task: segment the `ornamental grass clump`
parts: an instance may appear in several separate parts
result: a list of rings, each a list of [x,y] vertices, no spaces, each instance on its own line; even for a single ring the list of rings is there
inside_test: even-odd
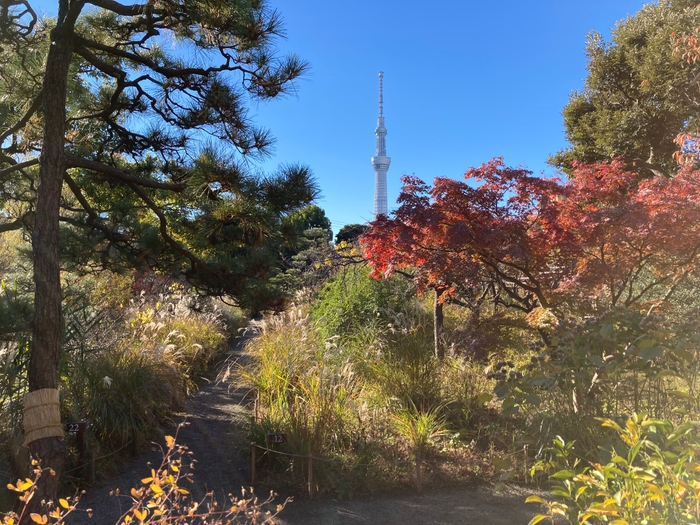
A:
[[[392,421],[396,430],[410,445],[415,461],[415,470],[416,486],[420,492],[422,489],[422,483],[421,464],[424,457],[438,439],[448,434],[444,417],[441,413],[443,407],[435,407],[424,409],[413,406],[409,409],[402,409],[391,415]]]
[[[246,383],[254,409],[251,427],[252,440],[256,443],[256,464],[262,467],[261,475],[285,472],[284,482],[307,487],[309,465],[313,464],[313,488],[335,493],[337,497],[407,482],[414,477],[421,488],[428,471],[432,480],[451,475],[442,467],[420,470],[427,455],[435,453],[435,458],[472,458],[471,444],[458,442],[484,402],[479,400],[489,384],[478,375],[478,364],[451,355],[441,362],[433,356],[432,333],[422,313],[408,307],[400,312],[385,310],[382,316],[390,322],[368,339],[333,337],[323,340],[316,324],[300,309],[267,318],[258,324],[257,335],[250,340],[240,361],[229,369],[237,384]],[[267,433],[284,436],[283,442],[267,443]],[[466,466],[455,470],[464,479],[472,475]]]
[[[316,456],[341,450],[349,443],[354,418],[352,411],[353,402],[357,398],[359,386],[351,363],[344,362],[338,347],[331,341],[323,342],[319,340],[307,318],[300,310],[294,310],[278,316],[274,316],[258,324],[258,335],[245,346],[252,360],[249,364],[238,369],[236,375],[244,380],[252,389],[256,398],[257,413],[253,431],[261,425],[267,429],[285,433],[287,437],[287,448],[297,454],[312,454]]]

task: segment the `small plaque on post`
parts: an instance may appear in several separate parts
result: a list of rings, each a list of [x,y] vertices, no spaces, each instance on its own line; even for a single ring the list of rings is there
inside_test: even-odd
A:
[[[79,422],[67,423],[65,426],[65,430],[67,433],[74,434],[83,433],[89,426],[89,421],[81,421]]]
[[[267,435],[267,441],[268,445],[278,443],[286,443],[287,441],[287,437],[285,433],[276,433],[268,432]]]

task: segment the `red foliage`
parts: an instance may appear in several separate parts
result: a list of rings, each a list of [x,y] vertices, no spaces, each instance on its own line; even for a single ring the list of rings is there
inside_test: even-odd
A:
[[[700,244],[700,172],[685,170],[673,178],[641,179],[637,174],[625,171],[620,162],[577,166],[573,178],[567,181],[532,176],[530,171],[505,167],[501,159],[497,158],[477,168],[471,168],[465,175],[466,182],[437,177],[432,188],[416,177],[404,177],[399,207],[390,218],[383,217],[372,223],[371,228],[362,238],[363,254],[371,265],[374,276],[388,275],[397,270],[414,269],[415,280],[421,288],[467,286],[490,279],[520,307],[529,310],[537,306],[553,308],[563,304],[583,306],[632,305],[653,296],[658,299],[671,292],[681,279],[696,269]]]

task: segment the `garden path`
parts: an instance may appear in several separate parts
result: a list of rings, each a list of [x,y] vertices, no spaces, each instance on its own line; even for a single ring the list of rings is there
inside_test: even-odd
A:
[[[279,525],[357,525],[361,524],[384,525],[526,525],[538,509],[523,502],[528,492],[515,487],[496,494],[490,489],[445,488],[433,491],[367,498],[340,502],[332,499],[292,501],[274,521]],[[229,389],[226,384],[210,380],[189,401],[186,412],[178,416],[190,423],[179,428],[177,442],[188,446],[197,461],[194,472],[195,484],[188,488],[194,497],[201,497],[208,491],[213,490],[221,502],[227,492],[239,494],[240,488],[248,484],[249,445],[246,439],[245,424],[249,413],[241,393]],[[123,465],[116,476],[105,481],[102,486],[89,490],[81,499],[79,509],[93,508],[94,515],[91,519],[83,512],[75,512],[66,519],[66,525],[116,525],[121,515],[130,505],[129,490],[141,485],[140,479],[149,475],[150,467],[159,465],[162,458],[161,446],[154,446],[152,450]],[[243,339],[231,348],[231,357],[245,359]],[[110,492],[117,488],[123,496],[110,496]]]

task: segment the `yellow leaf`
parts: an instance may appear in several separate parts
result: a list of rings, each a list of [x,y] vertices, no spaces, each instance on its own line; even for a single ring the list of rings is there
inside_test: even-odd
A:
[[[61,513],[60,509],[57,508],[50,512],[49,513],[49,517],[50,517],[58,519],[61,517]]]
[[[28,479],[23,482],[21,482],[18,486],[19,491],[23,492],[27,490],[32,487],[34,483],[30,480]]]
[[[531,495],[524,501],[527,503],[533,502],[545,504],[545,501],[540,497],[535,495]]]
[[[175,443],[175,440],[172,436],[166,435],[165,438],[166,443],[168,448],[172,448],[173,447]]]
[[[179,467],[178,467],[175,465],[171,465],[171,467],[170,467],[173,472],[179,472]]]
[[[137,498],[141,497],[140,496],[139,492],[134,488],[131,488],[131,489],[130,493],[132,497]]]
[[[133,513],[136,518],[140,521],[143,522],[147,516],[147,510],[139,511],[138,509],[134,509]]]
[[[187,491],[189,490],[178,488],[178,491],[180,494],[187,495],[191,492]]]
[[[159,495],[163,493],[163,491],[161,487],[155,484],[151,484],[149,488],[155,493]]]
[[[547,516],[540,514],[532,518],[532,520],[527,524],[530,525],[534,525],[547,518]]]
[[[650,500],[658,500],[664,502],[665,500],[665,495],[661,488],[651,483],[647,483],[646,486],[648,490],[653,494]]]
[[[46,515],[40,515],[36,513],[31,513],[30,516],[31,520],[41,525],[45,525],[48,521],[48,519]]]
[[[147,484],[152,482],[154,480],[153,477],[148,477],[141,479],[141,481],[143,484]]]
[[[67,509],[70,507],[69,503],[66,499],[60,498],[59,501],[60,506],[66,509]]]

